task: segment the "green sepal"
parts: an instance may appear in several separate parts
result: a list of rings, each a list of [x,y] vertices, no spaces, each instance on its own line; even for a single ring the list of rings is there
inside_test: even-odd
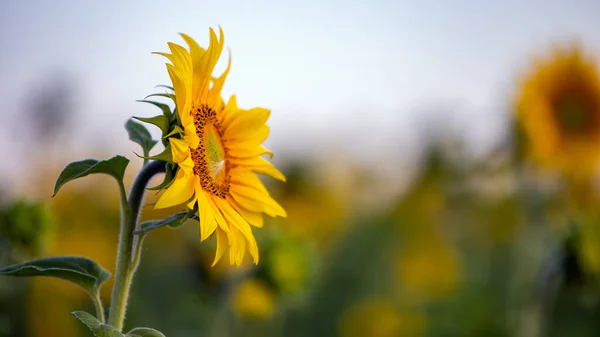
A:
[[[155,88],[159,88],[161,87],[169,90],[174,91],[174,88],[172,86],[162,85],[156,85]]]
[[[140,156],[140,155],[136,153],[137,156],[144,159],[151,160],[155,160],[164,161],[169,163],[173,163],[171,149],[170,145],[167,145],[164,150],[164,151],[156,155],[152,156]]]
[[[175,96],[174,94],[162,93],[154,93],[156,94],[152,94],[145,97],[144,100],[151,97],[163,97],[171,99],[175,104],[176,100],[175,102]]]
[[[53,196],[57,195],[56,194],[63,185],[72,180],[96,173],[104,173],[112,176],[119,181],[123,181],[124,174],[129,161],[128,159],[119,155],[109,159],[100,161],[95,159],[88,159],[68,164],[63,170],[56,181]]]
[[[167,138],[177,134],[183,134],[185,133],[183,129],[177,125],[176,124],[173,128],[173,130],[167,134],[162,137],[163,138]]]
[[[159,190],[168,188],[175,180],[175,170],[174,165],[170,164],[166,164],[166,169],[165,176],[163,182],[158,185],[153,187],[147,188],[147,190]]]
[[[124,335],[120,332],[113,326],[101,323],[96,317],[86,312],[82,311],[76,311],[71,313],[75,317],[87,326],[94,336],[99,337],[124,337]]]
[[[145,222],[140,224],[140,229],[134,232],[134,234],[140,235],[148,233],[152,230],[166,226],[174,229],[178,228],[184,224],[188,219],[198,219],[196,214],[197,210],[188,210],[190,211],[180,212],[160,220],[154,220]]]
[[[47,257],[9,266],[0,270],[0,275],[23,277],[43,276],[59,278],[77,284],[90,294],[97,294],[103,283],[109,279],[111,275],[109,271],[103,268],[93,260],[84,257],[66,256],[58,256],[56,257]]]
[[[144,327],[141,327],[130,330],[125,336],[128,337],[164,337],[166,336],[162,333],[154,329]]]
[[[157,115],[157,116],[145,118],[146,117],[132,117],[143,122],[149,123],[154,125],[156,126],[161,130],[163,137],[169,132],[169,117],[167,116],[161,115]]]
[[[137,102],[149,103],[161,109],[163,113],[163,114],[169,121],[172,117],[172,115],[171,108],[167,104],[154,101],[144,100],[137,100]]]
[[[152,148],[156,145],[158,141],[152,139],[151,135],[144,125],[136,122],[130,119],[126,122],[125,127],[128,133],[130,140],[140,145],[142,148],[145,154],[149,153]],[[161,116],[159,116],[165,118],[167,117]]]

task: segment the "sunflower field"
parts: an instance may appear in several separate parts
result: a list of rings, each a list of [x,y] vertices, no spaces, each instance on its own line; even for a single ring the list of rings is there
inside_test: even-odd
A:
[[[359,112],[338,114],[335,123],[326,124],[317,113],[296,112],[300,126],[323,125],[325,137],[310,140],[288,132],[283,123],[270,122],[286,112],[279,108],[224,89],[233,84],[244,88],[242,69],[255,57],[282,51],[254,48],[251,53],[236,53],[236,45],[256,36],[223,26],[196,23],[193,30],[156,37],[158,49],[143,55],[122,55],[118,58],[156,58],[156,83],[148,83],[140,97],[113,96],[112,100],[136,100],[140,112],[112,113],[78,124],[68,101],[78,89],[51,80],[47,92],[26,98],[30,113],[7,119],[6,134],[0,159],[17,167],[0,179],[0,337],[193,337],[299,337],[310,336],[371,337],[510,337],[600,336],[600,50],[584,39],[549,39],[528,50],[521,69],[507,60],[511,89],[494,94],[502,103],[501,136],[483,151],[473,151],[473,141],[441,119],[424,121],[423,133],[413,145],[419,154],[409,158],[401,141],[370,130],[368,120],[378,116],[378,110],[359,107]],[[120,129],[99,141],[84,142],[85,135],[107,119],[115,120],[102,130]],[[354,118],[359,126],[342,146],[331,139]],[[361,144],[376,138],[386,154],[368,157]],[[326,59],[332,48],[302,50],[303,54],[323,53],[310,62]],[[132,72],[114,81],[124,93],[128,77],[146,76]],[[254,93],[262,91],[260,78],[253,78],[255,86],[245,86]],[[306,143],[309,155],[293,151]],[[322,80],[315,72],[308,83]],[[0,52],[0,74],[5,55]],[[397,135],[406,128],[396,125]]]

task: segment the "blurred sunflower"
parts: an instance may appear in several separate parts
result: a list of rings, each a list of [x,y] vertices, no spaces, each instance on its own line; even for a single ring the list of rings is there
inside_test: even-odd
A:
[[[397,259],[393,261],[395,284],[410,296],[418,300],[431,301],[443,299],[455,293],[460,287],[462,279],[462,265],[458,250],[452,245],[436,235],[421,238],[413,237],[411,243],[402,249]]]
[[[283,174],[261,156],[273,154],[261,145],[270,132],[265,124],[270,114],[269,110],[262,108],[244,110],[238,107],[233,95],[226,104],[221,97],[221,91],[230,68],[231,58],[225,71],[216,79],[211,75],[222,52],[224,37],[221,29],[219,39],[211,28],[209,49],[203,49],[189,36],[181,34],[190,51],[177,44],[168,43],[171,53],[156,53],[167,57],[171,63],[166,65],[173,85],[178,117],[182,127],[169,140],[173,161],[179,168],[174,181],[157,202],[155,208],[164,208],[186,203],[191,210],[198,206],[200,218],[200,232],[202,241],[215,232],[217,245],[214,264],[219,261],[226,248],[230,248],[230,264],[241,265],[247,248],[256,265],[259,260],[257,244],[249,224],[259,227],[263,226],[263,212],[271,216],[286,216],[285,210],[272,198],[256,173],[264,174],[285,182]]]
[[[426,317],[419,312],[406,310],[400,310],[392,303],[388,301],[375,298],[369,298],[358,303],[346,310],[342,315],[339,322],[339,335],[343,337],[365,336],[378,337],[407,336],[415,337],[424,335],[426,332]]]
[[[583,52],[578,45],[567,48],[558,48],[545,59],[539,61],[525,80],[517,103],[516,118],[528,144],[528,155],[542,166],[557,168],[572,178],[586,178],[595,170],[600,158],[600,82],[595,61]]]
[[[232,300],[233,312],[240,317],[259,319],[266,319],[272,316],[275,310],[275,296],[270,288],[263,282],[256,279],[248,279],[243,282],[235,289]]]

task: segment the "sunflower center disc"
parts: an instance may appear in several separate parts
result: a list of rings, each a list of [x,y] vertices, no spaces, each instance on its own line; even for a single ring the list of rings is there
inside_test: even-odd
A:
[[[552,105],[555,112],[555,117],[560,130],[565,134],[573,136],[588,136],[596,131],[598,127],[599,116],[596,116],[599,108],[595,97],[589,93],[589,89],[582,85],[575,85],[577,86],[564,88],[562,93],[559,93]]]
[[[229,191],[229,178],[227,160],[227,149],[223,146],[221,126],[217,119],[214,111],[206,105],[201,105],[200,108],[193,109],[191,114],[194,118],[194,124],[196,129],[196,133],[200,140],[198,147],[196,149],[190,148],[191,157],[194,163],[194,174],[200,177],[200,183],[203,190],[221,198],[226,198]]]

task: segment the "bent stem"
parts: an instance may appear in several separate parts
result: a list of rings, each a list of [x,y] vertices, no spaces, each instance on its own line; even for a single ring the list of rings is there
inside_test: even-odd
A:
[[[108,323],[120,331],[122,330],[126,311],[131,283],[139,262],[139,258],[141,250],[141,242],[134,234],[138,221],[141,206],[147,184],[154,175],[165,172],[165,162],[159,161],[153,161],[148,164],[143,166],[134,181],[128,199],[122,180],[119,184],[121,199],[121,221],[116,266],[115,280],[112,295]]]
[[[103,306],[102,301],[100,297],[100,293],[98,292],[93,293],[89,292],[87,292],[91,299],[94,305],[96,313],[96,315],[98,319],[101,323],[105,323],[105,315]]]

